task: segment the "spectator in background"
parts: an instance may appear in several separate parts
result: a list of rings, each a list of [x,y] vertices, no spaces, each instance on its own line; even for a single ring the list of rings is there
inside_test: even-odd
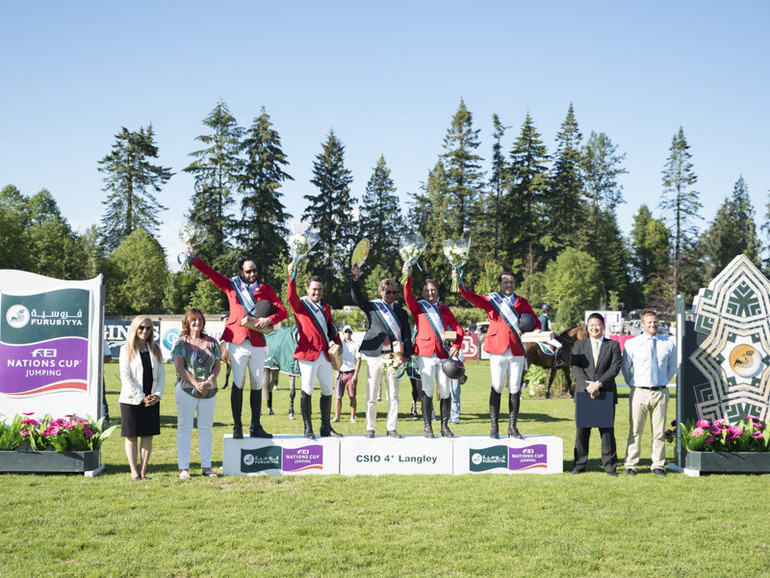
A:
[[[221,351],[217,341],[204,333],[205,319],[199,309],[191,308],[186,312],[182,322],[182,330],[172,352],[177,376],[176,389],[177,417],[177,455],[180,479],[190,478],[189,470],[191,441],[194,418],[197,412],[197,422],[202,475],[210,477],[218,477],[212,468],[213,434],[213,425]]]
[[[339,422],[341,412],[342,400],[346,390],[350,400],[350,423],[356,423],[355,416],[356,409],[357,381],[361,363],[361,358],[358,345],[352,339],[353,328],[349,325],[344,325],[342,331],[342,365],[339,370],[335,384],[335,416],[332,422]]]
[[[159,403],[164,390],[165,372],[160,348],[154,341],[154,330],[152,321],[148,316],[140,315],[133,320],[128,331],[126,342],[121,349],[119,358],[121,381],[121,390],[119,398],[121,413],[121,434],[125,439],[125,449],[131,471],[132,480],[136,481],[146,479],[146,472],[152,450],[153,436],[160,434],[160,420]],[[137,458],[137,451],[139,451],[139,464]]]

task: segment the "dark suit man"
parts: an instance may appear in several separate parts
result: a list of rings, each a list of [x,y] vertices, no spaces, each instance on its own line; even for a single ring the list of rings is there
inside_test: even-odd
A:
[[[590,337],[577,341],[572,349],[571,366],[576,379],[575,392],[588,392],[592,398],[596,398],[602,391],[611,396],[617,405],[617,396],[615,378],[621,370],[622,358],[620,347],[616,341],[603,338],[604,328],[604,319],[600,314],[594,313],[589,316],[586,327]],[[617,453],[613,426],[609,428],[600,428],[602,463],[608,475],[616,477]],[[578,474],[584,471],[588,454],[591,428],[578,428],[576,430],[576,439],[574,453],[574,467],[571,473]]]
[[[386,428],[388,437],[397,438],[402,437],[397,431],[399,379],[393,371],[387,370],[386,363],[391,354],[397,359],[404,361],[410,359],[412,350],[411,333],[407,312],[395,300],[397,290],[395,281],[386,278],[381,281],[378,289],[381,299],[369,300],[364,295],[358,279],[360,271],[358,265],[354,265],[352,272],[351,293],[353,301],[367,316],[368,328],[358,351],[367,363],[366,438],[373,438],[375,434],[376,405],[383,375],[386,379],[388,406]]]

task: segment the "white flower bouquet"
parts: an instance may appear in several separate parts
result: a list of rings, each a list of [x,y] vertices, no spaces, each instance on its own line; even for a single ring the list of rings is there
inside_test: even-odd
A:
[[[402,235],[399,240],[400,244],[399,253],[406,266],[413,266],[427,246],[427,243],[420,233]],[[406,283],[408,279],[408,274],[404,270],[400,281],[402,285]]]
[[[205,241],[208,236],[207,231],[201,226],[187,219],[180,229],[178,235],[181,242],[187,246],[193,246]],[[185,252],[178,254],[178,261],[180,265],[184,265],[189,262],[189,258]]]
[[[406,370],[406,362],[405,358],[402,354],[390,352],[383,356],[384,364],[384,368],[387,374],[395,376],[399,380]]]
[[[456,274],[453,278],[451,291],[456,292],[461,278],[462,272],[461,268],[466,262],[468,258],[471,243],[470,239],[450,239],[443,241],[443,250],[445,255],[450,263]]]
[[[289,237],[288,242],[290,255],[294,264],[307,255],[319,241],[320,237],[316,229],[310,226],[302,228],[297,226],[298,231],[292,226],[292,232]]]

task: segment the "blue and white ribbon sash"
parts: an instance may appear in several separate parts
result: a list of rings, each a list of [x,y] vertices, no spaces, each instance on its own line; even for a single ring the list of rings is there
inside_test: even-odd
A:
[[[318,327],[324,341],[328,341],[327,333],[321,329],[325,327],[328,327],[328,325],[324,310],[322,306],[313,302],[307,295],[300,298],[306,309],[313,317]]]
[[[487,298],[509,327],[521,348],[525,349],[521,340],[521,332],[519,328],[519,322],[520,314],[514,309],[513,302],[516,297],[513,293],[511,297],[504,296],[499,292],[494,292],[487,295]]]
[[[395,314],[382,299],[375,299],[370,301],[374,307],[374,308],[390,332],[390,336],[391,340],[401,342],[402,340],[401,329]]]
[[[444,323],[437,305],[435,305],[424,299],[419,299],[418,304],[425,315],[430,325],[440,342],[443,344],[444,338],[444,329],[445,331]]]
[[[252,294],[260,288],[258,281],[251,285],[247,285],[239,275],[234,277],[230,278],[231,285],[235,292],[239,302],[247,314],[251,316],[253,314],[256,303]]]

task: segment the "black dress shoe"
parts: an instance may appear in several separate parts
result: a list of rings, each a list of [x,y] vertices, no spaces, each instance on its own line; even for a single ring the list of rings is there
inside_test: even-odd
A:
[[[235,439],[243,439],[243,433],[242,426],[240,425],[234,425],[233,430],[232,438]]]
[[[387,432],[387,437],[392,438],[400,439],[404,437],[395,430],[390,430],[388,431]]]
[[[367,430],[365,437],[371,439],[375,437],[375,431],[373,430]]]
[[[583,473],[583,470],[582,470],[575,468],[569,473],[572,474],[579,474]]]
[[[659,468],[656,468],[651,471],[657,476],[663,478],[665,478],[667,474],[666,473],[663,469]]]
[[[637,474],[636,470],[628,468],[626,470],[626,475],[630,476],[634,476]]]
[[[614,472],[607,472],[607,476],[608,475],[612,477],[618,477],[618,475],[617,473],[613,471]]]

